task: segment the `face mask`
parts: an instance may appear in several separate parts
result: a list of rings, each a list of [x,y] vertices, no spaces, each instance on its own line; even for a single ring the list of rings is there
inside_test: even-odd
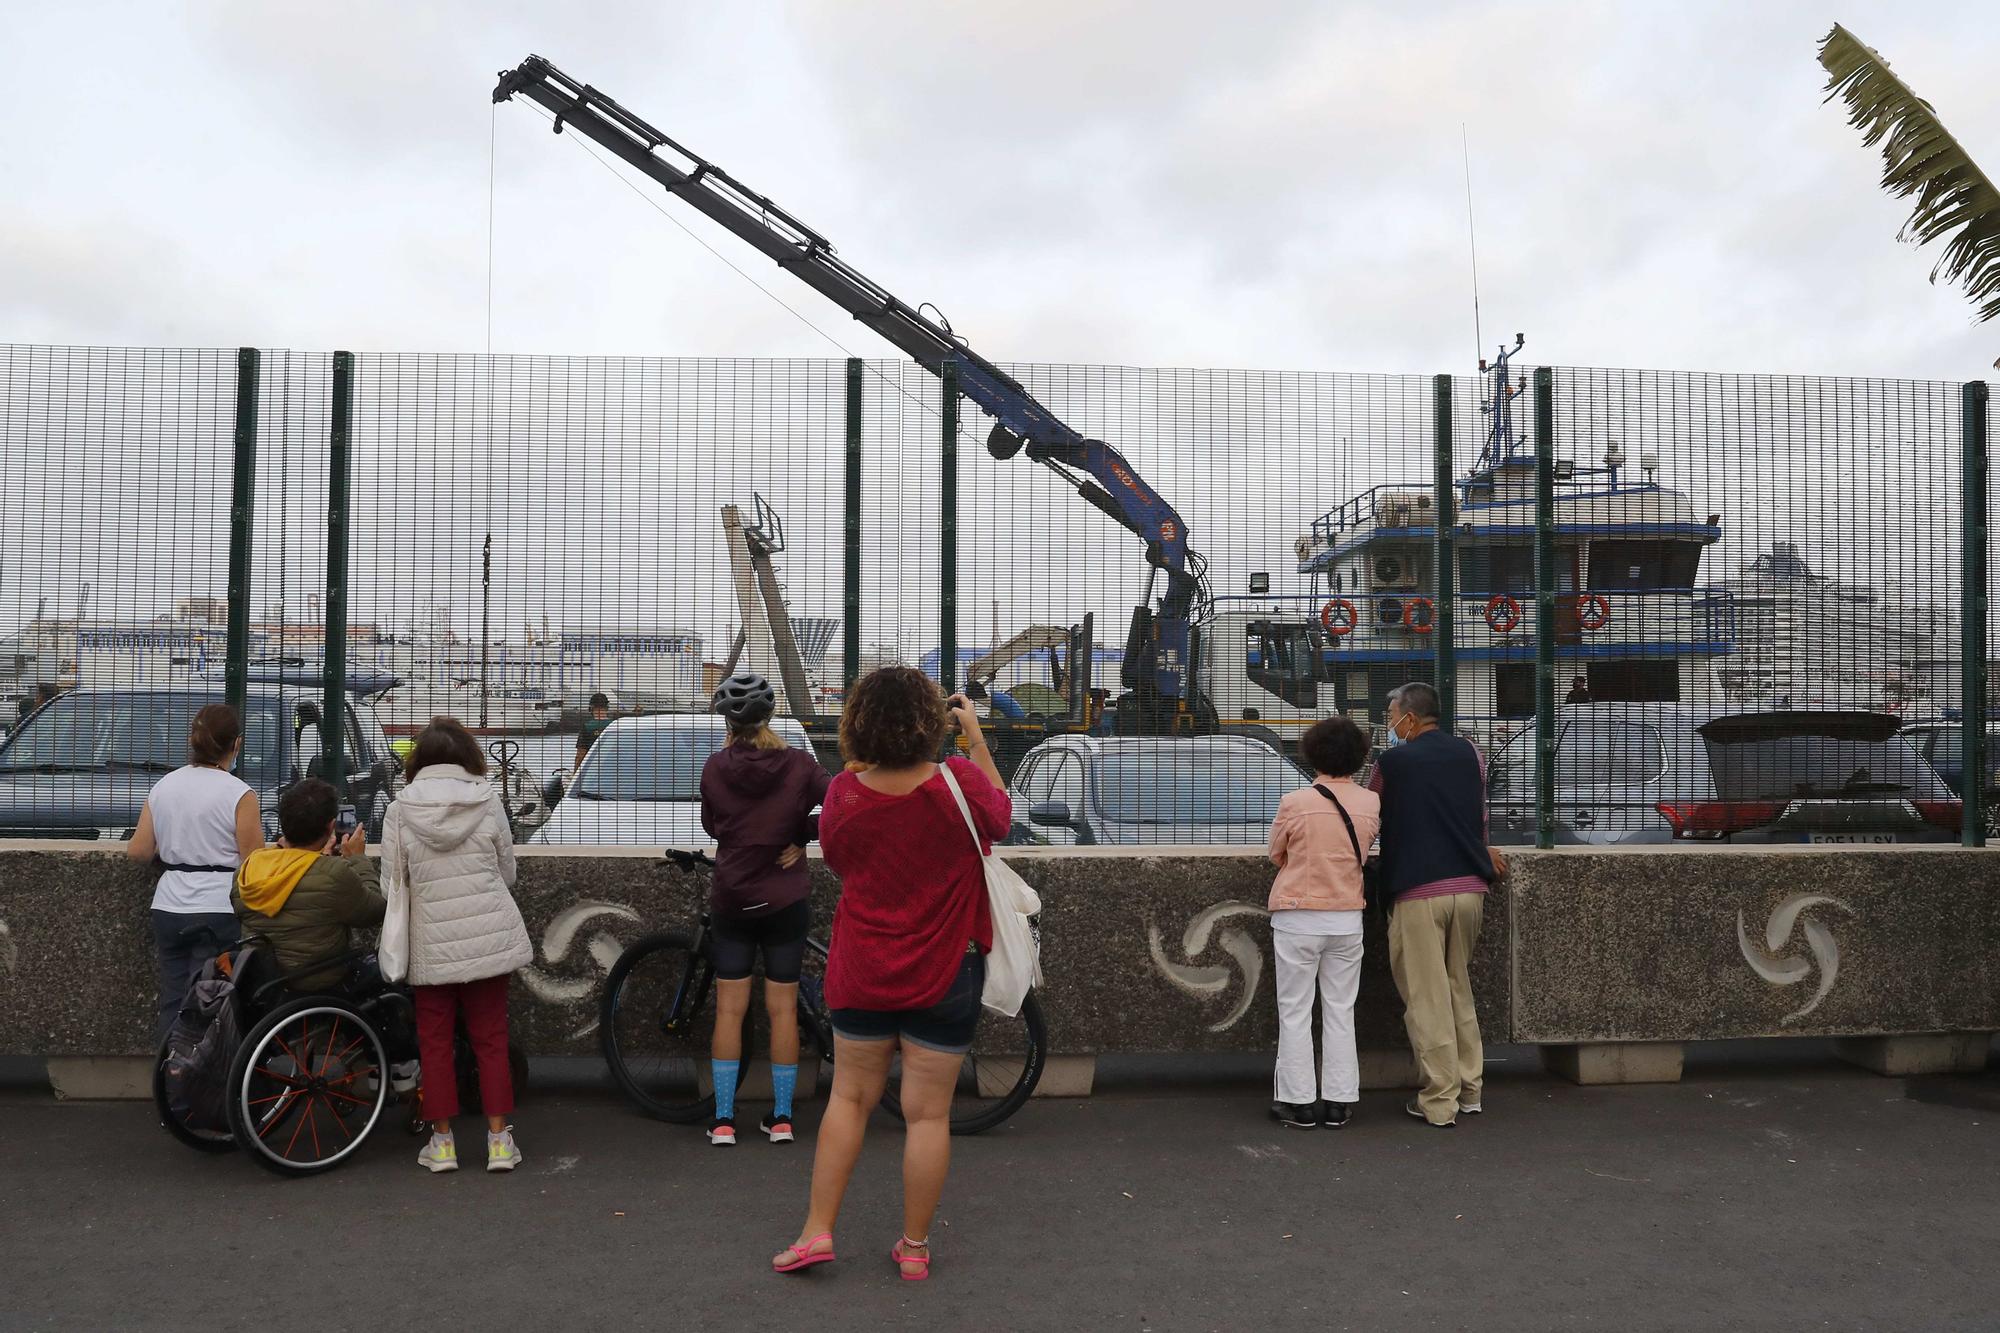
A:
[[[1387,738],[1384,744],[1384,748],[1394,748],[1403,744],[1404,739],[1399,729],[1392,723],[1387,729]]]

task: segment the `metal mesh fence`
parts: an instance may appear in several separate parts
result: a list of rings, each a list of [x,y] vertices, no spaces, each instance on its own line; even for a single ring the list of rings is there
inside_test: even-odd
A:
[[[912,362],[367,355],[353,359],[350,414],[343,416],[334,355],[269,350],[260,357],[243,657],[252,736],[244,770],[269,807],[294,776],[322,770],[329,634],[343,647],[348,696],[339,772],[371,825],[396,795],[401,742],[435,714],[458,716],[487,740],[525,839],[699,843],[694,783],[719,734],[704,705],[723,673],[751,669],[777,684],[781,731],[835,766],[843,688],[857,671],[902,661],[973,695],[987,715],[1023,842],[1261,843],[1279,794],[1300,784],[1298,737],[1322,717],[1350,715],[1381,745],[1389,692],[1413,679],[1445,687],[1447,721],[1489,755],[1495,842],[1903,840],[1958,837],[1964,609],[1962,534],[1960,385],[1558,368],[1545,375],[1517,360],[1449,380],[1446,421],[1433,377],[1031,365],[1003,368],[1065,423],[1123,455],[1096,474],[985,445],[990,422],[967,401],[952,432],[941,380]],[[121,836],[161,765],[180,761],[186,713],[225,689],[237,378],[235,352],[0,348],[0,689],[11,721],[44,684],[70,692],[0,750],[8,835]],[[614,722],[576,776],[597,695]],[[348,421],[345,525],[329,441]],[[1537,503],[1537,449],[1549,459],[1548,502]]]

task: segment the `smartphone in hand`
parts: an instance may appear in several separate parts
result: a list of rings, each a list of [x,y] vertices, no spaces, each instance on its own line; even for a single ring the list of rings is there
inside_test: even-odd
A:
[[[341,804],[338,809],[336,828],[337,837],[343,841],[350,837],[358,826],[358,815],[355,807],[349,804]]]

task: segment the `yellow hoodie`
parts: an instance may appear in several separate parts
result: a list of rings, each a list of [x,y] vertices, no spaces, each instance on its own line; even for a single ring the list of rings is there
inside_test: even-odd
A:
[[[300,881],[322,854],[314,851],[283,848],[266,848],[251,852],[238,872],[237,889],[244,907],[263,916],[274,917],[281,911]]]

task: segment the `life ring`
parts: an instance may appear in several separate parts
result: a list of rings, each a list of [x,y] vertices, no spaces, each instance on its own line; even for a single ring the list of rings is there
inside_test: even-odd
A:
[[[1402,619],[1402,626],[1417,634],[1428,634],[1432,632],[1435,624],[1435,607],[1430,598],[1416,597],[1405,603]],[[1419,610],[1423,611],[1423,618],[1420,624],[1417,617]]]
[[[1522,616],[1522,609],[1518,599],[1506,594],[1496,594],[1485,605],[1484,618],[1494,633],[1507,634],[1519,626]]]
[[[1581,628],[1587,631],[1595,631],[1604,628],[1610,619],[1611,609],[1608,601],[1602,594],[1590,593],[1578,598],[1578,622]]]
[[[1358,612],[1353,603],[1346,598],[1334,598],[1325,603],[1320,612],[1321,624],[1328,634],[1334,636],[1343,636],[1351,633],[1358,626]]]

